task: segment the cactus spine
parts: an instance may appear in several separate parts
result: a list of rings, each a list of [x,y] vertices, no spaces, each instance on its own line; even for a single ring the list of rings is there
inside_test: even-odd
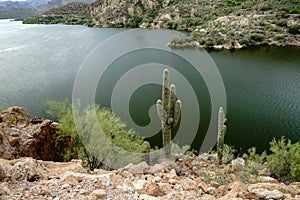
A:
[[[172,141],[171,129],[176,126],[180,118],[181,106],[181,102],[180,100],[176,100],[176,88],[174,84],[169,85],[169,71],[170,70],[166,69],[163,72],[163,77],[162,96],[162,100],[157,100],[157,109],[158,115],[161,121],[163,140],[163,145],[165,153],[166,158],[170,159],[171,157],[171,139]]]
[[[224,143],[224,139],[226,132],[226,128],[227,128],[225,124],[227,120],[225,117],[225,115],[222,107],[219,108],[218,119],[218,132],[217,145],[218,163],[221,164],[222,164],[223,152]]]

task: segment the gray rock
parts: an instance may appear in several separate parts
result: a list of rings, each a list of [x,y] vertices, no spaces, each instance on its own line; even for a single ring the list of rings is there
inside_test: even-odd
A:
[[[265,189],[261,189],[257,188],[259,189],[254,189],[251,191],[261,198],[268,199],[282,199],[284,195],[280,191],[276,190],[272,190],[272,191]]]
[[[244,171],[245,167],[245,160],[242,158],[237,158],[231,161],[231,165],[233,168],[234,169],[238,171]]]

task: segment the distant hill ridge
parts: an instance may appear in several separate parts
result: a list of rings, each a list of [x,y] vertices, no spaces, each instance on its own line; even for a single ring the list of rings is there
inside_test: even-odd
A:
[[[78,2],[91,3],[95,1],[96,0],[28,0],[26,1],[19,1],[21,2],[15,1],[16,2],[10,1],[0,1],[0,19],[9,18],[17,18],[22,17],[33,16],[41,14],[46,11],[50,9],[60,7],[72,2]]]

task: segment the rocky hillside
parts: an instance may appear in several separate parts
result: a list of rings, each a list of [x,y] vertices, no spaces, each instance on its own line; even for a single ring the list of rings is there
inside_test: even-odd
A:
[[[285,199],[292,200],[300,200],[300,182],[294,182],[287,185],[280,183],[275,179],[268,176],[266,169],[259,172],[259,176],[248,176],[244,168],[244,164],[243,159],[233,160],[231,164],[218,166],[215,161],[215,157],[203,154],[199,157],[184,157],[175,162],[167,163],[162,163],[151,166],[144,162],[140,163],[136,165],[130,164],[122,168],[112,171],[108,171],[97,169],[93,171],[89,171],[82,167],[82,160],[76,160],[66,163],[36,160],[31,158],[22,158],[15,160],[8,160],[0,159],[0,199],[5,200],[24,199],[76,199],[80,200],[119,199],[134,199],[143,200],[166,199],[205,199],[209,200],[220,199],[226,200],[231,199],[249,199],[253,200],[266,199],[281,200]]]
[[[78,9],[71,9],[70,13],[61,12],[62,9],[52,10],[51,15],[61,15],[65,18],[69,18],[76,11],[78,16],[84,17],[84,20],[75,20],[80,24],[96,27],[128,27],[159,28],[172,29],[180,31],[188,31],[192,33],[190,37],[182,39],[175,39],[170,45],[173,47],[196,47],[233,48],[240,48],[255,45],[270,45],[283,46],[287,45],[300,46],[300,0],[285,0],[281,1],[275,0],[266,1],[262,0],[219,0],[215,1],[201,0],[132,0],[128,1],[120,0],[98,0],[87,7],[88,16],[81,15],[82,10]],[[34,21],[31,18],[31,23],[42,23],[49,22],[49,18],[45,17]],[[61,20],[57,23],[67,23],[71,20]]]
[[[27,0],[25,1],[0,1],[0,19],[15,18],[34,16],[39,15],[48,10],[55,8],[60,7],[72,2],[77,2],[92,3],[96,0]]]

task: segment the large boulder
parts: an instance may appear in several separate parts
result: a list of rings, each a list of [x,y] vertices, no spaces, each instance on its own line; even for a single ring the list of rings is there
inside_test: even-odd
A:
[[[23,157],[31,157],[35,159],[41,160],[56,161],[64,161],[63,152],[66,152],[66,149],[70,149],[73,154],[69,159],[76,159],[78,156],[76,146],[76,141],[72,138],[67,136],[56,142],[54,136],[58,129],[58,124],[50,120],[46,119],[38,118],[34,118],[30,121],[30,116],[28,111],[23,108],[14,106],[14,107],[9,108],[0,113],[0,158],[9,159],[7,160]]]

